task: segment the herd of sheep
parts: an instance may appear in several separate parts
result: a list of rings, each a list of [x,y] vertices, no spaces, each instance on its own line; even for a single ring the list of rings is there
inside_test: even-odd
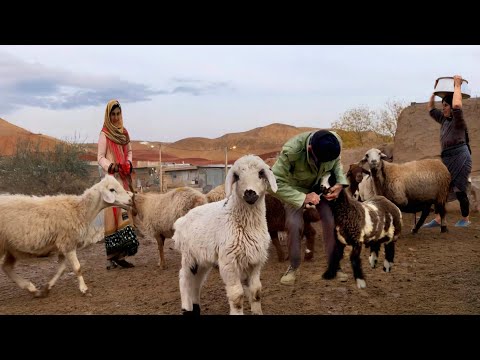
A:
[[[231,314],[243,314],[244,299],[249,300],[252,314],[262,314],[260,273],[267,260],[270,242],[276,247],[279,262],[286,258],[279,241],[279,232],[285,231],[285,213],[282,202],[274,196],[277,186],[274,175],[268,165],[259,156],[247,155],[238,159],[229,171],[225,183],[207,194],[188,187],[174,189],[166,193],[137,193],[134,197],[113,177],[108,175],[81,195],[29,196],[17,194],[0,195],[0,263],[5,274],[22,289],[26,289],[36,297],[45,297],[64,271],[68,261],[76,275],[81,294],[90,295],[75,250],[92,242],[92,226],[103,209],[114,206],[127,209],[135,205],[138,214],[134,217],[134,225],[146,238],[158,241],[159,265],[164,269],[167,265],[163,250],[165,238],[173,238],[175,248],[181,255],[181,268],[179,272],[179,283],[182,311],[186,314],[200,314],[200,294],[202,286],[212,268],[217,267],[224,283]],[[346,174],[351,186],[341,191],[339,198],[330,203],[336,224],[335,237],[340,251],[326,272],[328,278],[334,278],[345,246],[351,245],[350,259],[357,287],[364,288],[366,284],[361,267],[360,252],[363,246],[370,249],[370,267],[376,267],[381,243],[385,248],[384,271],[389,272],[394,262],[395,244],[402,228],[402,212],[422,212],[420,219],[411,232],[418,232],[433,204],[442,217],[441,232],[448,231],[443,222],[451,175],[441,161],[428,159],[396,164],[385,161],[385,156],[379,149],[370,149],[358,164],[352,164]],[[53,251],[58,252],[59,266],[57,272],[49,282],[40,288],[14,271],[15,262],[25,256],[45,256]],[[316,209],[304,209],[306,246],[305,261],[313,257],[315,231],[311,224],[319,220]],[[332,181],[329,173],[322,181],[321,190],[327,191]]]

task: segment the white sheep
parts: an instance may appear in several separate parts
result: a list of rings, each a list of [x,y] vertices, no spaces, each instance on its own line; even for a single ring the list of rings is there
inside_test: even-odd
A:
[[[331,261],[327,270],[322,277],[326,279],[335,278],[345,245],[351,245],[352,249],[350,257],[352,267],[358,288],[365,288],[366,284],[362,268],[360,255],[363,244],[371,249],[369,260],[372,268],[376,266],[380,245],[384,243],[385,250],[384,271],[389,272],[393,266],[395,250],[395,243],[401,233],[402,223],[402,214],[399,208],[384,196],[374,196],[369,200],[362,202],[355,200],[346,189],[342,189],[337,199],[329,202],[335,221],[335,235],[337,243],[337,247],[333,261]],[[322,193],[326,194],[329,189],[337,180],[329,181],[330,173],[322,178],[321,188]]]
[[[176,249],[182,253],[182,265],[179,276],[182,312],[187,313],[200,314],[200,295],[201,287],[212,267],[218,264],[221,277],[224,281],[231,314],[243,314],[244,293],[249,300],[252,314],[262,314],[260,271],[267,259],[270,242],[266,219],[265,193],[268,183],[274,193],[278,190],[274,174],[260,157],[248,154],[238,159],[229,171],[225,183],[226,200],[206,204],[195,208],[176,221],[174,225],[175,233],[173,237]]]
[[[21,289],[26,289],[36,297],[47,296],[49,291],[65,270],[67,258],[79,280],[79,288],[82,294],[87,294],[88,290],[81,272],[81,267],[76,254],[76,248],[92,242],[88,237],[94,234],[93,224],[96,217],[102,209],[113,206],[121,207],[127,209],[132,205],[132,193],[127,192],[117,180],[111,176],[106,176],[103,180],[88,189],[81,195],[29,196],[17,194],[0,196],[0,259],[4,257],[2,268],[8,277],[16,283]],[[42,289],[38,290],[33,283],[16,274],[13,269],[17,259],[26,256],[40,257],[52,251],[57,251],[60,264],[58,271],[50,281]]]
[[[157,240],[159,255],[159,260],[158,265],[165,269],[166,263],[164,256],[164,247],[165,239],[173,236],[174,232],[173,225],[176,220],[184,215],[193,208],[207,203],[207,199],[205,195],[196,189],[189,187],[180,187],[163,194],[161,193],[155,193],[135,194],[134,200],[137,211],[137,215],[134,218],[134,223],[145,237]]]
[[[387,156],[377,149],[373,148],[366,152],[365,156],[358,164],[362,166],[366,163],[368,163],[375,188],[375,194],[384,196],[398,206],[402,212],[411,213],[422,211],[421,217],[412,230],[412,233],[417,233],[419,229],[423,224],[430,211],[431,205],[434,204],[436,209],[441,217],[441,232],[447,232],[447,227],[445,223],[445,205],[449,191],[451,176],[446,166],[438,159],[427,159],[419,160],[398,164],[388,162],[383,160]]]

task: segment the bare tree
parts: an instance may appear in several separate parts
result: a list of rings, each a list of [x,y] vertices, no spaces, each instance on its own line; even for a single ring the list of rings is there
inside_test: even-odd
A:
[[[407,106],[404,102],[400,101],[387,101],[385,105],[385,109],[379,110],[377,114],[378,119],[377,122],[377,127],[375,130],[378,134],[389,136],[393,139],[395,135],[397,127],[398,120],[401,113]]]
[[[354,108],[347,111],[340,117],[340,119],[332,123],[332,128],[335,130],[342,130],[354,133],[359,142],[363,147],[364,143],[365,137],[369,131],[375,131],[376,127],[375,117],[375,113],[366,106],[362,106],[360,107]]]

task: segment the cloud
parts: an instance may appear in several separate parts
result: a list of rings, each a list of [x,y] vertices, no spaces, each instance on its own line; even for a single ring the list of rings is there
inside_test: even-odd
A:
[[[12,112],[26,106],[30,106],[48,109],[70,109],[101,105],[105,104],[114,97],[123,103],[149,101],[155,96],[162,95],[171,95],[182,93],[197,96],[209,94],[217,94],[231,88],[227,82],[215,82],[183,78],[173,78],[171,88],[156,90],[144,84],[123,80],[119,78],[110,76],[96,76],[85,74],[74,74],[70,72],[49,67],[36,63],[28,63],[5,52],[0,52],[0,115]]]

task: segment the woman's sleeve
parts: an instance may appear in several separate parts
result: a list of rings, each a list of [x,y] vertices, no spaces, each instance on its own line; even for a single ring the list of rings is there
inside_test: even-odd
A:
[[[108,168],[111,163],[111,161],[106,158],[107,144],[106,135],[102,132],[100,132],[100,134],[98,142],[98,150],[97,159],[98,163],[102,168],[105,172],[108,172]]]
[[[128,145],[127,150],[128,148],[127,159],[128,160],[131,162],[133,161],[132,158],[133,160],[133,155],[131,142],[129,142]]]

